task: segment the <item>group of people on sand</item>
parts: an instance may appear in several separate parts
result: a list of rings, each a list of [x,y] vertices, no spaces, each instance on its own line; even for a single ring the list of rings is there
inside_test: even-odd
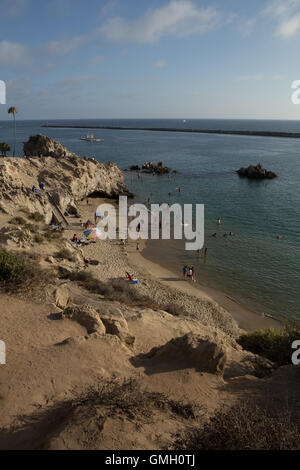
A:
[[[195,270],[193,266],[192,267],[188,267],[186,264],[183,268],[183,275],[184,279],[191,280],[191,281],[196,282],[195,277]]]
[[[88,241],[82,238],[78,238],[77,234],[74,234],[72,238],[71,239],[72,242],[78,244],[80,246],[85,246],[90,244],[91,243],[95,243],[95,241],[93,240]]]

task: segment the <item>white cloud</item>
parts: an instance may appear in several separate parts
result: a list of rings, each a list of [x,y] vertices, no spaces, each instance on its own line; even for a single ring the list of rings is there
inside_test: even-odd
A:
[[[88,65],[93,66],[95,66],[104,61],[104,56],[100,55],[98,55],[93,57],[89,60]]]
[[[57,41],[53,41],[49,42],[42,46],[42,52],[48,56],[55,56],[68,54],[68,53],[82,45],[87,39],[85,36],[75,36],[74,38]]]
[[[264,75],[262,74],[258,74],[254,75],[244,75],[236,77],[235,81],[239,82],[244,81],[258,81],[264,79]]]
[[[160,59],[156,61],[155,64],[155,65],[157,68],[161,68],[165,66],[166,65],[166,61],[164,59]]]
[[[0,22],[1,20],[5,21],[10,19],[14,19],[15,17],[22,16],[26,10],[28,5],[28,0],[0,0]]]
[[[237,28],[240,33],[244,36],[247,36],[251,34],[254,28],[254,26],[256,21],[253,17],[252,19],[244,20],[246,19],[238,19],[237,24]]]
[[[277,23],[275,34],[280,37],[287,39],[292,37],[296,35],[300,29],[300,0],[270,0],[265,8],[262,12],[264,16],[269,17]]]
[[[171,0],[168,4],[156,9],[149,10],[144,16],[136,20],[129,21],[120,17],[111,18],[98,30],[106,39],[119,42],[126,41],[132,41],[142,43],[152,43],[165,36],[183,36],[193,34],[199,34],[207,32],[217,25],[219,18],[217,10],[213,7],[197,8],[191,0]]]
[[[10,66],[15,67],[32,65],[33,59],[30,51],[28,47],[19,43],[14,43],[9,41],[3,40],[5,41],[0,41],[0,62],[2,66]]]

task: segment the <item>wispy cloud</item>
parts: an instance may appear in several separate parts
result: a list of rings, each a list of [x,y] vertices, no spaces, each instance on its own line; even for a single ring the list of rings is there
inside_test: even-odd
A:
[[[168,4],[156,9],[151,9],[143,16],[136,20],[131,21],[120,17],[110,18],[98,31],[108,40],[119,42],[130,41],[141,43],[152,43],[166,36],[182,36],[205,33],[209,31],[215,27],[219,20],[219,15],[217,11],[214,7],[198,8],[191,0],[171,0]]]
[[[93,66],[95,66],[104,61],[105,57],[101,55],[97,55],[91,58],[90,59],[88,63],[88,65]]]
[[[0,21],[6,21],[23,15],[25,12],[28,6],[28,0],[0,0]]]
[[[83,45],[88,38],[85,36],[76,36],[70,39],[52,41],[45,44],[41,47],[42,53],[48,56],[59,56],[67,54],[73,50]]]
[[[256,74],[254,75],[243,75],[236,77],[235,81],[237,82],[248,81],[259,81],[265,78],[263,74]]]
[[[268,17],[277,23],[275,34],[280,37],[287,39],[293,37],[299,32],[300,28],[300,0],[270,0],[265,8],[262,12],[263,15]]]
[[[28,47],[19,43],[16,43],[4,40],[0,42],[0,65],[5,66],[14,67],[12,68],[19,67],[30,66],[33,61],[32,53]]]
[[[160,68],[164,67],[166,65],[166,61],[164,59],[160,59],[155,62],[155,67]]]

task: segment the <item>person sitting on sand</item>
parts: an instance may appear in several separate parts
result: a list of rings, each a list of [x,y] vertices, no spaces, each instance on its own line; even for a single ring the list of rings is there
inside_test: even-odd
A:
[[[74,242],[76,242],[78,238],[77,235],[78,234],[74,234],[71,241]]]

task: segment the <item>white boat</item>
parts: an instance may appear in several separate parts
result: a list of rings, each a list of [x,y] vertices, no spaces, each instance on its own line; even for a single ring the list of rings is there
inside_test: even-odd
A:
[[[91,143],[96,142],[100,142],[104,140],[105,139],[99,139],[94,137],[94,135],[92,133],[88,132],[88,134],[84,137],[80,138],[80,140],[82,140],[87,141]]]

